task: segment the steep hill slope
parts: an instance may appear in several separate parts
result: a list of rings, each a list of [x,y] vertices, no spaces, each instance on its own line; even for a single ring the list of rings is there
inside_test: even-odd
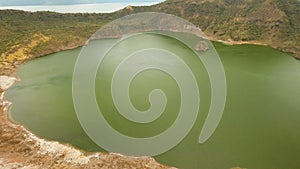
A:
[[[168,0],[161,4],[150,7],[144,7],[134,8],[134,11],[138,12],[147,11],[156,11],[170,13],[185,18],[199,27],[209,36],[228,41],[246,41],[264,43],[288,52],[294,53],[296,57],[300,58],[300,1],[296,0],[184,0]]]

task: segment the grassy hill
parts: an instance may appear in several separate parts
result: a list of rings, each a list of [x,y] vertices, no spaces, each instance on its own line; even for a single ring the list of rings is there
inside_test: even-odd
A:
[[[10,74],[20,64],[28,59],[71,48],[83,45],[88,38],[105,23],[126,15],[139,12],[153,11],[173,14],[186,19],[193,23],[202,29],[206,34],[214,39],[219,39],[229,41],[259,43],[263,43],[287,52],[291,52],[296,57],[300,58],[300,1],[296,0],[166,0],[168,1],[149,7],[131,7],[109,14],[62,14],[51,12],[27,12],[15,10],[0,10],[0,70],[1,74]]]
[[[1,39],[0,44],[0,70],[1,74],[8,74],[21,63],[28,59],[67,49],[73,48],[81,45],[97,30],[104,24],[114,19],[110,16],[99,14],[62,14],[50,12],[35,12],[35,13],[13,10],[2,10],[0,13],[0,35]]]

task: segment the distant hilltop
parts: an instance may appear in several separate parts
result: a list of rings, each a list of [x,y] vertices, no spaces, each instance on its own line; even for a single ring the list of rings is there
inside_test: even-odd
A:
[[[52,1],[46,0],[6,0],[0,0],[0,6],[15,6],[34,5],[64,5],[83,4],[87,4],[106,3],[117,3],[134,2],[161,2],[164,0],[50,0]]]

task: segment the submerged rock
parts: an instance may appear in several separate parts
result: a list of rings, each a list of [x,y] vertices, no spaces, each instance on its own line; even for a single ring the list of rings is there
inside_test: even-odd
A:
[[[198,51],[203,52],[208,50],[209,48],[208,44],[206,44],[208,43],[204,41],[200,41],[196,46],[195,48],[197,52]]]

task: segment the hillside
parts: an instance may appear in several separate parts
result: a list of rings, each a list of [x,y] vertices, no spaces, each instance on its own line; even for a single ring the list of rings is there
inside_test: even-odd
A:
[[[295,57],[300,58],[300,1],[296,0],[184,0],[168,0],[163,3],[147,8],[134,8],[135,12],[148,11],[156,11],[170,13],[186,19],[202,29],[207,35],[215,39],[219,39],[227,41],[241,41],[256,42],[269,45],[284,51],[293,53]]]
[[[90,36],[105,23],[111,18],[105,19],[103,14],[61,14],[50,12],[39,12],[33,13],[14,10],[2,10],[0,13],[0,35],[1,39],[0,44],[0,66],[1,74],[10,74],[11,70],[15,68],[26,59],[40,56],[62,50],[76,47],[82,45],[88,38]],[[37,43],[29,48],[29,47],[33,40]],[[41,37],[48,40],[41,41]],[[22,49],[26,48],[26,50]]]
[[[28,12],[13,10],[0,10],[0,35],[1,39],[0,44],[0,68],[1,74],[11,74],[18,65],[25,61],[25,60],[55,52],[76,47],[83,45],[90,36],[103,25],[108,22],[123,16],[133,13],[151,11],[163,12],[173,14],[186,19],[198,26],[210,37],[215,40],[219,39],[235,43],[243,43],[243,42],[267,44],[280,50],[293,53],[295,57],[300,58],[300,1],[296,0],[168,0],[164,2],[150,7],[131,7],[109,14],[63,14],[51,12]]]

